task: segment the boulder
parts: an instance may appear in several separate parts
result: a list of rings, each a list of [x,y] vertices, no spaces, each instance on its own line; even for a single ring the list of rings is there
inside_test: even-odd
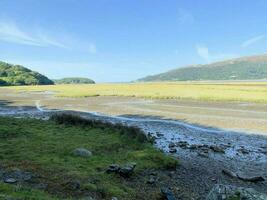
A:
[[[251,188],[246,188],[233,186],[227,185],[226,185],[219,184],[215,185],[206,198],[206,200],[228,200],[237,199],[256,200],[267,200],[267,195],[259,192]]]
[[[83,157],[87,158],[92,156],[92,152],[84,148],[77,148],[73,151],[73,155],[76,156]]]
[[[129,177],[133,172],[136,166],[136,163],[130,163],[126,164],[127,165],[121,167],[119,170],[119,174],[124,177]]]

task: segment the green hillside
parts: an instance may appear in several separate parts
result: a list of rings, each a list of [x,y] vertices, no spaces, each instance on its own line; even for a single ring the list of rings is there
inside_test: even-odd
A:
[[[53,81],[57,84],[92,84],[96,83],[92,80],[88,78],[76,77],[70,77],[68,78],[64,78],[55,80]]]
[[[254,80],[267,79],[267,55],[257,56],[247,57],[229,60],[227,61],[219,62],[203,65],[190,66],[176,69],[163,73],[151,76],[146,77],[138,80],[139,81],[188,81],[211,80]]]
[[[37,72],[32,71],[22,66],[18,65],[14,65],[3,62],[0,62],[0,86],[22,85],[47,85],[54,84],[53,81],[52,81],[45,76]]]

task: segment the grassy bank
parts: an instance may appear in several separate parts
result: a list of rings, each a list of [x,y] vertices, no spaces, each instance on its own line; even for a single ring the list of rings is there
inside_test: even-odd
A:
[[[252,102],[267,103],[267,82],[181,82],[177,83],[146,83],[124,84],[106,84],[84,85],[65,85],[41,86],[11,87],[19,91],[52,91],[56,92],[56,95],[62,97],[79,97],[102,96],[127,96],[147,98],[172,99],[188,99],[210,101],[229,101]]]
[[[162,170],[175,168],[177,161],[165,155],[156,149],[148,142],[129,135],[130,128],[125,130],[119,127],[93,123],[80,123],[80,121],[72,123],[63,123],[59,120],[53,121],[44,121],[32,119],[20,119],[0,117],[0,172],[11,172],[18,169],[24,172],[29,172],[34,175],[30,182],[10,184],[4,183],[0,183],[0,199],[4,199],[7,197],[12,197],[16,199],[82,199],[91,195],[95,199],[111,199],[112,195],[122,199],[148,199],[159,194],[159,189],[155,187],[149,188],[145,181],[146,176],[140,175],[147,170]],[[105,171],[108,166],[113,163],[123,165],[130,162],[135,162],[137,165],[133,175],[129,178],[124,178],[116,174],[107,174]],[[81,147],[86,148],[92,152],[92,156],[88,158],[78,157],[73,155],[73,150]],[[46,186],[40,190],[40,185]],[[80,187],[76,187],[78,181]]]

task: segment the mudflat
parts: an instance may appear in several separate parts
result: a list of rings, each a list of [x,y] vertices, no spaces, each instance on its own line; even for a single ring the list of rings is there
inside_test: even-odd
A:
[[[166,100],[130,97],[112,96],[80,97],[81,98],[60,97],[56,97],[54,92],[50,91],[40,92],[19,92],[12,89],[0,88],[0,98],[3,106],[4,104],[10,108],[15,107],[20,107],[20,109],[33,108],[37,106],[49,109],[54,109],[71,110],[89,112],[96,112],[114,116],[119,116],[123,115],[130,116],[147,117],[180,120],[189,123],[210,127],[228,129],[251,133],[267,134],[267,103],[239,102],[228,102],[189,100],[172,100],[164,99]]]

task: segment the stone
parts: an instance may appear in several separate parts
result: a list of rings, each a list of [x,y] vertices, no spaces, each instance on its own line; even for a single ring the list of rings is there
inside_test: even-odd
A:
[[[256,200],[265,200],[267,199],[267,195],[259,192],[251,188],[238,187],[234,186],[218,184],[214,186],[206,198],[206,200],[228,200],[237,199]]]
[[[214,152],[221,153],[225,153],[225,150],[222,148],[218,146],[210,146],[210,149],[214,151]]]
[[[165,135],[161,133],[156,133],[157,137],[163,137]]]
[[[241,172],[237,173],[237,177],[241,180],[251,182],[261,182],[266,180],[261,176],[257,175],[250,175],[246,173],[239,173]]]
[[[198,148],[198,145],[194,144],[193,144],[188,147],[188,148],[193,150]]]
[[[161,188],[161,192],[163,196],[164,199],[169,200],[175,200],[175,198],[173,194],[169,188],[163,187],[165,188]]]
[[[248,150],[244,148],[241,148],[237,150],[239,152],[243,154],[249,154],[249,150]]]
[[[156,181],[154,176],[150,176],[150,177],[147,181],[148,184],[154,184]]]
[[[10,174],[11,177],[15,178],[20,181],[30,181],[32,178],[33,174],[30,172],[26,172],[19,169],[16,170],[11,173]]]
[[[121,167],[119,170],[119,174],[124,177],[129,177],[133,172],[136,166],[136,163],[130,163],[126,164],[127,165]]]
[[[169,143],[168,147],[170,148],[174,148],[176,146],[175,143],[171,142],[172,143]]]
[[[5,177],[4,182],[9,184],[13,184],[17,182],[17,180],[13,178],[6,178]]]
[[[120,166],[116,164],[111,164],[106,170],[107,173],[115,173],[119,172],[120,168]]]
[[[176,153],[177,151],[177,149],[175,148],[170,148],[169,151],[169,153]]]
[[[80,189],[81,185],[79,181],[70,181],[66,183],[66,187],[69,189],[74,190]]]
[[[223,169],[222,172],[226,175],[233,178],[237,178],[244,181],[253,182],[258,182],[265,181],[265,180],[262,176],[256,175],[249,175],[246,173],[237,172],[237,173],[231,171],[226,169]]]
[[[112,197],[111,200],[118,200],[118,198],[116,197]]]
[[[73,153],[74,156],[78,156],[87,158],[92,156],[92,152],[84,148],[78,148],[74,150]]]
[[[177,141],[177,146],[179,146],[181,148],[187,148],[188,144],[188,142],[186,141],[179,141],[178,143]]]
[[[206,152],[198,152],[198,155],[202,157],[207,158],[209,157],[209,154]]]

